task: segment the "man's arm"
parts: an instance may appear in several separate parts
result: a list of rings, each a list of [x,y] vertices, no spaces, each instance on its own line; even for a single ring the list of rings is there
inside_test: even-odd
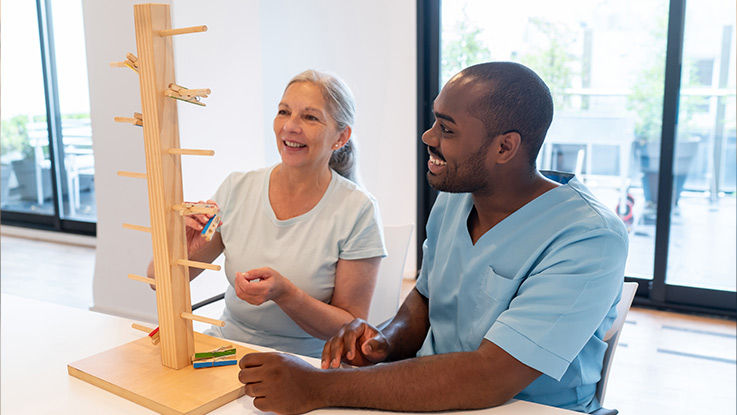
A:
[[[323,407],[358,407],[400,411],[436,411],[456,409],[475,409],[501,405],[517,394],[538,377],[541,373],[523,364],[488,340],[483,340],[477,351],[452,353],[413,358],[374,366],[346,369],[319,370],[294,357],[278,353],[246,355],[242,360],[239,378],[246,386],[246,394],[255,397],[254,404],[260,410],[281,413],[300,413]]]

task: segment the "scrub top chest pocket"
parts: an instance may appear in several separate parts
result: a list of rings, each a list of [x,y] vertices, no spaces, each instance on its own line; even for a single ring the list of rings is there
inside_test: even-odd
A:
[[[469,344],[465,346],[470,350],[477,349],[486,334],[502,312],[508,309],[510,303],[516,294],[518,289],[525,277],[520,277],[515,279],[511,279],[496,273],[492,266],[488,266],[485,273],[481,273],[474,298],[474,312],[475,318],[471,319],[472,326],[469,331],[474,334],[469,339]]]

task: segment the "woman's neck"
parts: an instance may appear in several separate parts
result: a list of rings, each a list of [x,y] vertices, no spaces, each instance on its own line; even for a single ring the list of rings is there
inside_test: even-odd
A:
[[[308,194],[316,192],[320,194],[324,193],[332,178],[332,173],[329,167],[325,166],[318,168],[311,168],[307,167],[301,168],[297,168],[286,166],[282,163],[274,169],[273,176],[273,184],[280,188],[288,194],[296,195],[301,194]]]

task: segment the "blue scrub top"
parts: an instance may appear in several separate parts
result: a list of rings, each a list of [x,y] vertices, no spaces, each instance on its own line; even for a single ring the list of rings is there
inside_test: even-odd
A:
[[[440,193],[428,221],[422,268],[415,288],[429,300],[430,330],[417,356],[477,350],[484,338],[491,341],[526,365],[544,373],[514,398],[588,413],[600,407],[594,396],[607,344],[602,339],[616,317],[616,305],[621,294],[628,243],[626,228],[618,217],[594,198],[588,189],[573,177],[566,183],[543,194],[516,211],[485,233],[474,246],[468,233],[467,220],[473,206],[472,195]]]

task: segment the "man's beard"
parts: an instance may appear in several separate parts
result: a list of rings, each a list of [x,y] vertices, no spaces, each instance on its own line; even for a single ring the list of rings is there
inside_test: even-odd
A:
[[[488,178],[484,166],[487,152],[491,139],[475,153],[459,164],[452,164],[458,168],[451,168],[451,163],[447,163],[445,171],[442,176],[437,176],[428,171],[426,175],[429,185],[436,190],[451,193],[472,193],[488,186]]]

